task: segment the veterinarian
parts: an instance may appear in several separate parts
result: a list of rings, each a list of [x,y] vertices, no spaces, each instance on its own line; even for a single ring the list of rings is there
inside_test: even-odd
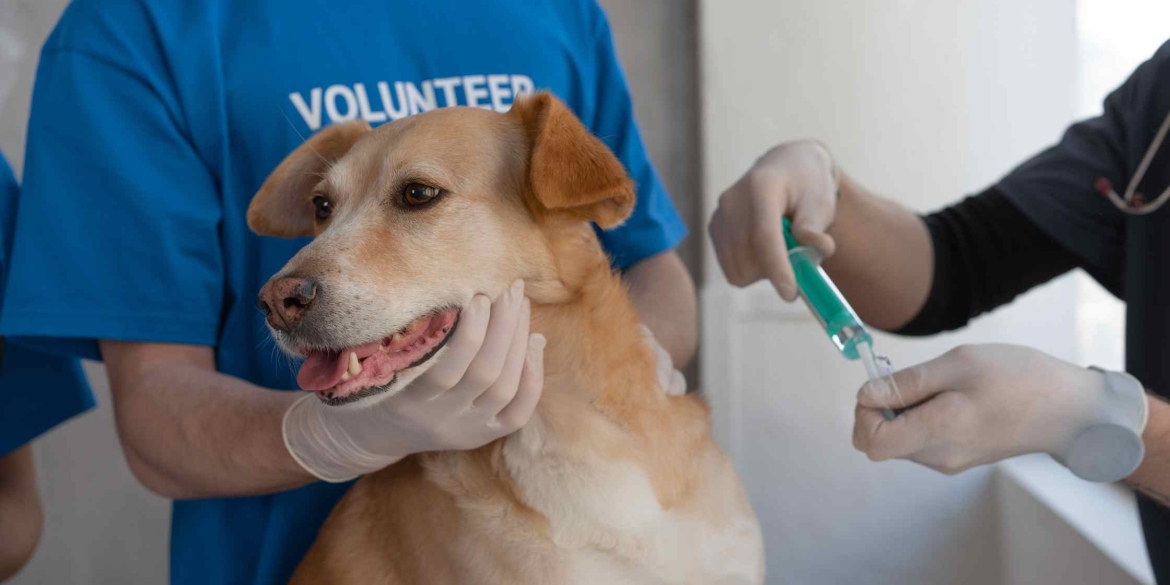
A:
[[[1159,582],[1170,582],[1170,421],[1170,407],[1162,398],[1170,387],[1170,207],[1156,209],[1170,185],[1170,143],[1163,138],[1170,127],[1170,45],[1165,44],[1104,101],[1104,114],[1071,126],[1057,144],[1029,159],[987,190],[922,218],[890,200],[874,195],[836,166],[827,148],[816,142],[785,143],[764,154],[747,174],[723,194],[709,227],[723,271],[731,283],[742,286],[767,278],[788,302],[797,295],[780,228],[781,215],[793,218],[796,239],[833,255],[824,266],[864,320],[883,330],[909,335],[925,335],[956,329],[1035,286],[1080,266],[1128,305],[1126,373],[1100,371],[1064,362],[1027,347],[1004,345],[965,346],[893,375],[905,404],[883,391],[884,384],[867,384],[859,391],[853,441],[873,460],[905,458],[949,474],[1028,452],[1047,452],[1085,478],[1124,481],[1141,493],[1140,510],[1152,563]],[[878,409],[915,405],[890,422]]]
[[[30,442],[56,425],[92,407],[94,401],[77,359],[58,356],[0,341],[0,499],[0,582],[5,581],[23,567],[34,551],[40,535],[43,521],[42,510],[37,488],[34,459]],[[7,258],[11,243],[17,207],[18,184],[6,160],[0,155],[0,246],[0,290],[8,272]]]
[[[295,391],[295,368],[274,349],[255,301],[260,286],[306,242],[257,237],[245,226],[245,209],[267,175],[315,129],[360,117],[375,125],[438,107],[469,106],[506,111],[515,95],[549,87],[615,152],[639,187],[636,211],[623,226],[599,236],[626,280],[644,320],[676,364],[689,361],[697,341],[692,279],[673,250],[686,231],[644,150],[604,13],[592,0],[517,5],[466,0],[285,3],[277,0],[120,2],[112,0],[75,0],[43,47],[34,88],[25,176],[3,333],[65,354],[103,359],[109,371],[118,429],[130,468],[146,487],[172,499],[171,583],[284,583],[314,539],[319,526],[350,484],[316,481],[328,469],[354,477],[409,454],[390,445],[414,444],[417,451],[475,447],[515,430],[467,412],[438,412],[425,416],[393,399],[380,403],[379,420],[314,409],[343,432],[347,424],[377,427],[358,448],[377,457],[340,456],[330,439],[307,440],[303,425],[284,425],[286,410],[304,394]],[[511,334],[460,348],[467,359],[447,367],[466,374],[458,384],[460,395],[479,395],[497,382],[480,374],[499,370]],[[537,384],[504,389],[531,414],[540,391],[540,375]],[[463,318],[515,320],[517,303],[498,305]],[[533,364],[540,365],[540,344],[533,344]]]

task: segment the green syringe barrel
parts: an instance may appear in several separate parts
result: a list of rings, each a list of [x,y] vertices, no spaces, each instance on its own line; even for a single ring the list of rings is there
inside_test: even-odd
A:
[[[839,351],[849,360],[859,359],[857,343],[866,343],[872,346],[872,338],[852,308],[820,265],[821,255],[814,249],[802,246],[793,237],[789,219],[783,218],[783,233],[788,250],[788,256],[793,269],[800,296],[820,323]]]

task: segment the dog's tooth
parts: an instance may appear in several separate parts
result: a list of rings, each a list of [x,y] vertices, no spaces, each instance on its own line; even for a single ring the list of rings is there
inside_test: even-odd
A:
[[[363,369],[361,364],[358,358],[354,352],[350,352],[349,356],[349,360],[348,373],[354,376],[360,375]]]
[[[341,376],[342,381],[349,381],[350,379],[350,375],[348,371],[344,372],[343,371],[342,378]]]
[[[396,344],[402,341],[403,337],[401,333],[396,333],[391,336],[391,342],[392,344]]]

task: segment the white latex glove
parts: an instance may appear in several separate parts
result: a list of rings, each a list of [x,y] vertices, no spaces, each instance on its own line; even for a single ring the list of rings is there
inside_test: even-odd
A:
[[[461,314],[460,322],[436,364],[396,394],[359,409],[330,407],[311,394],[294,403],[285,414],[283,426],[285,444],[295,460],[316,477],[329,482],[342,482],[383,468],[411,454],[428,451],[473,449],[516,431],[526,423],[534,411],[543,387],[543,352],[545,340],[541,334],[529,334],[530,303],[523,293],[523,281],[518,281],[494,302],[482,295],[475,296]]]
[[[659,382],[669,396],[685,395],[687,388],[687,383],[684,375],[678,370],[674,368],[673,360],[669,353],[658,343],[651,330],[643,324],[639,324],[639,330],[656,355],[656,371]]]
[[[838,189],[838,181],[831,155],[821,143],[807,140],[784,143],[765,153],[742,178],[721,195],[718,206],[708,226],[720,265],[730,284],[743,287],[765,278],[771,282],[782,298],[790,302],[797,298],[797,287],[788,257],[781,224],[782,217],[791,217],[794,237],[802,244],[811,246],[827,257],[834,252],[835,242],[826,232],[835,215]]]
[[[1105,457],[1105,467],[1114,467],[1112,472],[1094,464],[1104,454],[1116,453],[1130,434],[1137,433],[1137,460],[1121,466],[1135,468],[1141,457],[1140,436],[1145,424],[1148,406],[1143,390],[1136,384],[1121,392],[1107,383],[1104,373],[1066,363],[1034,349],[1014,345],[996,344],[961,346],[934,360],[894,373],[893,379],[904,403],[898,400],[882,380],[867,383],[859,390],[853,439],[854,446],[876,461],[897,458],[908,459],[950,475],[969,468],[1026,453],[1047,452],[1083,478],[1099,481],[1120,479],[1093,476],[1117,474],[1116,456]],[[889,422],[879,412],[882,407],[898,408],[912,406]],[[1134,445],[1120,451],[1132,457]]]

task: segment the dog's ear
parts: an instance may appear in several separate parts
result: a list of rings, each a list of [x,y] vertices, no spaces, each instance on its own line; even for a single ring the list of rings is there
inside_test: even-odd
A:
[[[536,207],[547,212],[562,212],[595,223],[605,230],[616,227],[628,218],[633,209],[635,200],[633,184],[622,165],[605,144],[591,134],[564,104],[547,92],[516,99],[508,115],[517,117],[527,132],[529,144],[529,176]]]
[[[320,182],[323,173],[372,128],[363,119],[328,126],[311,137],[285,158],[266,180],[250,203],[246,217],[249,228],[261,235],[288,237],[310,236],[314,234],[314,210],[311,191]]]

